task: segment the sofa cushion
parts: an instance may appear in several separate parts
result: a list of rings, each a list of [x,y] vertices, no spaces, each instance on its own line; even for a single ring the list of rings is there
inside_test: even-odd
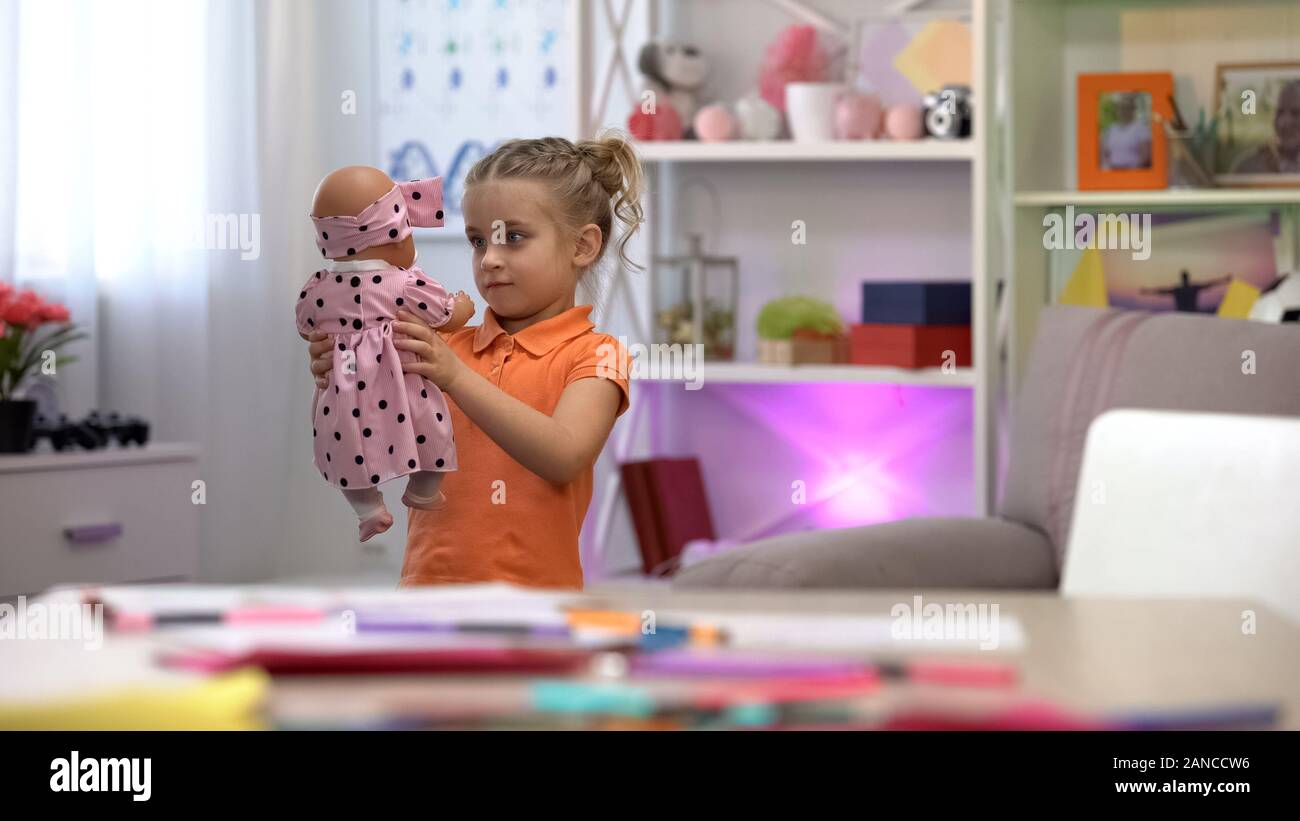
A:
[[[681,569],[674,578],[674,588],[740,587],[751,588],[894,588],[939,587],[962,588],[1055,588],[1058,578],[1052,548],[1043,533],[1005,519],[923,518],[852,528],[797,532],[766,539]]]
[[[1042,311],[1030,360],[1014,404],[1006,481],[999,509],[1001,516],[1026,523],[1046,533],[1055,549],[1058,574],[1063,563],[1087,429],[1096,416],[1114,407],[1300,416],[1300,327],[1177,313],[1156,313],[1052,305]],[[1243,373],[1243,354],[1252,354],[1256,373]]]

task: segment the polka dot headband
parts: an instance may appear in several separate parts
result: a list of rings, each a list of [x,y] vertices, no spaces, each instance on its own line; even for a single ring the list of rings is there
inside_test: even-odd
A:
[[[436,177],[397,184],[388,192],[354,216],[311,217],[316,230],[316,243],[325,257],[336,258],[353,254],[372,246],[398,242],[409,236],[413,227],[441,227],[444,223],[442,177]]]

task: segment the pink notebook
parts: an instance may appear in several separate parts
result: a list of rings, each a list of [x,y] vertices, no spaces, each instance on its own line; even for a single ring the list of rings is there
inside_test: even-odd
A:
[[[246,666],[260,667],[273,675],[320,675],[429,672],[460,673],[482,672],[561,673],[579,670],[590,663],[591,653],[583,650],[518,648],[468,648],[362,650],[346,652],[268,648],[233,653],[203,649],[188,649],[171,651],[161,654],[158,661],[166,666],[205,672],[218,672]]]

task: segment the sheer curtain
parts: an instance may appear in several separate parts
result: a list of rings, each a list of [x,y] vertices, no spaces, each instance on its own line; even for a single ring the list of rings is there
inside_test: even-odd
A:
[[[93,333],[56,379],[64,410],[75,416],[95,407],[142,415],[151,422],[154,441],[191,441],[202,445],[201,577],[211,580],[263,579],[277,570],[277,551],[288,534],[287,496],[310,508],[310,494],[289,489],[313,478],[309,441],[300,435],[311,390],[301,342],[292,329],[292,298],[312,264],[310,243],[283,241],[303,234],[306,207],[319,170],[309,132],[298,127],[313,118],[311,31],[315,10],[307,2],[255,3],[249,0],[0,0],[0,278],[67,301],[75,319]]]

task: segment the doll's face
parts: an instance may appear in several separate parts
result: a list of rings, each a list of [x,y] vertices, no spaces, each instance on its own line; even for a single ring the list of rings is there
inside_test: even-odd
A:
[[[480,182],[466,190],[462,202],[467,238],[472,250],[474,279],[480,295],[497,316],[504,318],[527,318],[572,295],[581,268],[595,256],[590,247],[590,230],[586,242],[568,237],[548,212],[550,194],[542,182],[516,179]]]
[[[703,85],[708,73],[707,65],[697,48],[690,45],[668,44],[661,48],[659,55],[659,68],[662,75],[674,88],[694,90]]]

